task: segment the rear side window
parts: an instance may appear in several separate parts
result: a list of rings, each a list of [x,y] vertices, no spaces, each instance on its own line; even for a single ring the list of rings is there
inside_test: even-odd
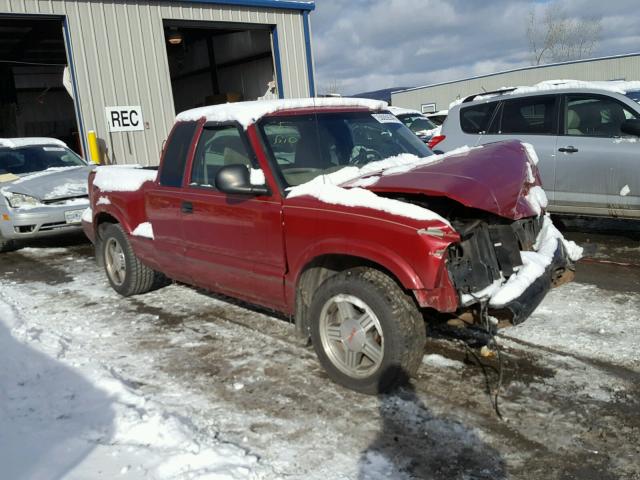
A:
[[[168,142],[167,148],[165,152],[159,181],[160,185],[172,187],[179,187],[182,185],[187,157],[195,132],[197,126],[196,122],[183,122],[177,124]]]
[[[556,96],[535,96],[510,100],[506,100],[503,105],[499,133],[506,134],[554,134],[555,130],[555,121],[557,117],[556,105]]]
[[[466,133],[475,134],[484,133],[488,131],[493,114],[498,103],[496,102],[489,102],[460,109],[460,122],[462,131]]]

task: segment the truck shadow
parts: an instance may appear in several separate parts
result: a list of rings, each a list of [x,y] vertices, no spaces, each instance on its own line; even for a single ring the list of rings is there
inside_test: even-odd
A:
[[[503,479],[507,477],[505,463],[500,453],[481,439],[478,434],[458,420],[434,414],[417,395],[411,383],[390,393],[379,395],[379,416],[381,423],[381,428],[376,438],[362,454],[360,458],[358,480],[378,480],[394,478],[431,479]]]
[[[2,470],[1,477],[14,480],[66,478],[94,449],[99,443],[108,441],[113,434],[114,414],[111,399],[107,393],[96,388],[80,375],[54,359],[31,348],[15,339],[7,326],[18,325],[20,321],[14,311],[0,300],[0,463]],[[32,327],[26,333],[35,343],[47,333]],[[61,345],[57,355],[64,355],[66,346]]]

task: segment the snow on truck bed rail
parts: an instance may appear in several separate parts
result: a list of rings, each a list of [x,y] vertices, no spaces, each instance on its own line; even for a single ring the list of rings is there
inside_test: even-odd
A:
[[[133,165],[129,166],[101,166],[96,168],[96,173],[92,184],[96,186],[103,192],[112,191],[137,191],[146,181],[155,181],[157,175],[157,171],[144,169],[138,165]]]
[[[176,121],[196,121],[203,118],[211,122],[225,122],[236,121],[246,128],[264,116],[283,110],[302,108],[327,107],[346,107],[367,108],[373,111],[386,109],[388,105],[386,102],[359,98],[329,98],[280,99],[276,100],[262,100],[222,104],[197,108],[185,111],[177,115]]]

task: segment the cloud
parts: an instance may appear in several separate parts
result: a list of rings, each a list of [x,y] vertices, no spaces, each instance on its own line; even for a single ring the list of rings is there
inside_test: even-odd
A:
[[[473,0],[316,0],[316,9],[312,16],[317,84],[321,93],[324,86],[337,84],[345,94],[398,86],[411,86],[451,80],[529,65],[526,20],[531,8],[543,9],[544,3],[521,0],[496,0],[481,2]],[[560,3],[568,16],[602,19],[602,38],[594,56],[618,54],[638,50],[640,15],[636,0],[618,0],[606,3],[594,0],[568,0]]]

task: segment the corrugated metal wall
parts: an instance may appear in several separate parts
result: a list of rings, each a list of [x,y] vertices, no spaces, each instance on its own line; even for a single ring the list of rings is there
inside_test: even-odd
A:
[[[109,160],[118,164],[133,163],[152,165],[158,162],[162,143],[174,121],[175,116],[162,20],[195,20],[276,25],[278,35],[284,96],[288,98],[310,96],[302,13],[298,11],[252,8],[200,3],[164,2],[40,0],[0,0],[0,13],[57,15],[66,16],[71,40],[79,101],[85,132],[93,129],[106,142]],[[105,106],[141,105],[145,122],[150,125],[145,131],[107,133]]]
[[[422,104],[436,103],[436,110],[448,109],[449,104],[456,99],[484,91],[496,90],[504,86],[514,86],[531,85],[544,80],[561,79],[570,79],[590,81],[605,80],[640,80],[640,55],[625,56],[606,58],[589,61],[545,66],[536,68],[524,69],[487,76],[416,89],[392,94],[392,105],[420,110]]]

